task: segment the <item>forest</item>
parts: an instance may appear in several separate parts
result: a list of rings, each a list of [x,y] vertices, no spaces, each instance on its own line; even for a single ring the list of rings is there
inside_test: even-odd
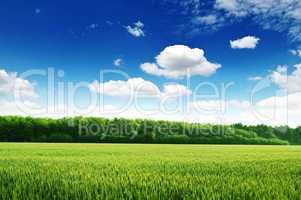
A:
[[[0,116],[0,141],[5,142],[46,142],[103,143],[146,143],[169,144],[247,144],[296,145],[301,144],[301,127],[295,128],[291,128],[287,126],[277,127],[273,127],[264,125],[248,126],[242,124],[224,125],[219,125],[203,124],[182,122],[160,121],[136,119],[134,120],[119,118],[111,119],[92,117],[74,117],[57,119],[47,118],[40,118],[13,116]]]

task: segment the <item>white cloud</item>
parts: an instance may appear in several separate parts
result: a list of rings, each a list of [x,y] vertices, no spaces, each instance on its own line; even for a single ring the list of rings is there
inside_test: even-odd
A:
[[[296,64],[298,65],[294,65],[295,69],[290,75],[288,74],[287,73],[287,67],[285,66],[278,66],[278,68],[274,71],[271,73],[270,77],[272,81],[273,82],[281,88],[286,90],[288,93],[292,93],[301,92],[301,64]]]
[[[160,98],[164,96],[164,97],[169,96],[188,96],[192,94],[191,90],[186,87],[186,86],[178,84],[173,83],[165,84],[162,92],[153,82],[147,81],[142,78],[132,78],[125,81],[121,80],[114,81],[114,80],[102,83],[95,81],[90,84],[90,90],[104,95],[111,96],[122,97],[137,96],[135,97],[144,96],[151,96]]]
[[[165,48],[156,58],[156,63],[145,63],[140,66],[143,71],[150,74],[158,76],[164,76],[168,78],[172,78],[176,79],[185,77],[186,76],[195,76],[193,75],[209,76],[215,73],[217,69],[222,66],[219,64],[209,62],[204,55],[204,50],[197,48],[192,49],[186,46],[182,45],[175,45],[171,46]]]
[[[253,77],[249,77],[248,80],[253,81],[259,81],[263,79],[263,77],[259,76],[255,76]]]
[[[84,116],[90,116],[114,118],[116,117],[131,118],[137,118],[161,120],[165,120],[182,121],[200,123],[225,124],[241,123],[249,125],[262,124],[273,125],[271,126],[288,125],[294,127],[301,125],[300,121],[301,113],[301,92],[297,93],[291,94],[287,96],[272,96],[253,103],[248,101],[232,100],[203,100],[191,102],[187,105],[187,110],[183,111],[182,110],[171,114],[165,112],[158,107],[154,107],[154,111],[151,113],[147,110],[140,109],[133,105],[127,107],[125,108],[114,105],[102,105],[94,109],[90,109],[90,112],[84,114]],[[17,106],[15,102],[4,101],[0,101],[0,115],[22,115],[27,116],[60,118],[64,116],[74,116],[78,115],[77,109],[86,109],[84,108],[77,108],[75,112],[73,107],[65,105],[65,106],[60,105],[58,109],[54,112],[44,112],[39,114],[35,114],[35,107],[40,107],[40,105],[36,105],[31,102],[23,102],[27,107],[32,108],[32,112],[25,112]]]
[[[243,37],[243,38],[232,41],[232,39],[230,42],[231,48],[236,49],[252,49],[256,48],[257,45],[260,39],[256,37],[252,36],[247,36]]]
[[[137,37],[141,37],[145,36],[144,29],[143,31],[144,25],[141,21],[137,21],[137,22],[133,24],[133,26],[128,25],[128,26],[125,27],[129,34],[130,33],[132,36]]]
[[[226,103],[224,101],[216,100],[201,100],[197,101],[194,101],[189,103],[189,107],[194,111],[203,112],[203,114],[208,114],[209,112],[212,113],[216,114],[216,112],[221,111],[223,107],[224,108]]]
[[[213,26],[212,30],[238,22],[241,23],[243,19],[247,18],[260,26],[264,29],[287,33],[288,37],[295,42],[301,42],[301,0],[217,0],[213,1],[213,7],[211,1],[187,0],[182,0],[180,1],[173,1],[183,7],[180,9],[186,11],[182,13],[190,16],[193,23],[196,18],[203,17],[206,12],[206,16],[215,15],[217,20]],[[204,33],[204,28],[208,30],[208,25],[204,24],[191,24],[187,23],[183,25],[189,28],[184,30],[185,32],[200,33]]]
[[[192,91],[185,86],[184,85],[176,84],[168,84],[164,85],[163,95],[167,96],[171,95],[172,96],[190,96],[192,93]]]
[[[114,65],[118,67],[122,65],[123,61],[121,58],[118,58],[114,60],[113,63]]]
[[[37,93],[35,91],[34,84],[25,79],[21,78],[17,76],[17,73],[9,73],[5,70],[4,69],[0,69],[0,94],[4,95],[15,96],[13,95],[18,94],[22,97],[30,98],[34,98],[38,97]]]
[[[107,82],[101,83],[97,82],[99,81],[94,81],[90,86],[91,90],[99,93],[102,94],[110,96],[130,96],[153,95],[157,95],[161,94],[159,89],[156,85],[149,81],[146,81],[142,78],[131,78],[126,81],[120,80],[114,81],[116,80],[111,80]]]
[[[192,17],[190,27],[188,27],[192,30],[188,31],[188,33],[189,35],[193,35],[201,33],[215,31],[219,29],[220,27],[224,26],[225,20],[225,18],[219,14],[217,13],[212,13],[214,14],[203,15],[199,16],[199,15]],[[185,30],[186,31],[187,33],[187,30]]]
[[[86,112],[87,109],[82,107],[76,108],[71,105],[58,105],[56,110],[51,109],[31,101],[25,101],[20,103],[12,101],[0,101],[0,115],[22,115],[27,116],[60,118],[64,116],[75,116],[80,114],[86,116],[107,117],[111,118],[116,117],[153,119],[158,120],[172,120],[202,123],[225,124],[241,123],[248,124],[264,124],[276,126],[283,125],[289,125],[293,127],[300,126],[301,108],[301,91],[284,96],[273,96],[261,100],[257,102],[244,101],[232,99],[233,100],[204,100],[194,101],[187,104],[177,104],[177,110],[180,106],[180,110],[173,113],[168,113],[160,107],[160,104],[156,104],[151,112],[138,107],[132,104],[124,108],[113,104],[109,105],[98,105]],[[165,84],[162,91],[158,91],[161,97],[165,97],[166,95],[187,96],[191,95],[191,91],[183,85],[173,84]],[[140,94],[154,95],[153,90],[146,89],[141,92],[134,90]],[[122,82],[124,86],[130,82],[140,82],[144,84],[145,80],[131,80]],[[112,85],[111,87],[105,87],[106,92],[111,95],[111,90],[115,91]],[[17,106],[18,104],[26,106],[26,112],[24,112],[24,107]],[[116,80],[116,87],[120,86]],[[37,111],[43,109],[43,113]],[[98,85],[93,85],[97,89]],[[128,95],[126,92],[124,95]]]
[[[301,49],[294,49],[290,50],[290,53],[293,55],[301,57]]]
[[[38,102],[29,100],[6,100],[0,99],[0,115],[11,115],[30,116],[36,116],[42,112],[39,112],[43,109],[42,105]],[[47,112],[44,112],[43,116],[46,117],[50,117]]]
[[[192,102],[189,103],[190,112],[187,118],[189,121],[205,123],[215,123],[227,124],[242,123],[248,125],[264,124],[273,126],[288,125],[292,127],[296,127],[301,125],[300,121],[301,113],[301,92],[297,93],[282,96],[272,96],[261,100],[257,102],[244,101],[234,100],[204,100]]]
[[[301,93],[297,91],[297,93],[290,94],[283,96],[274,96],[264,99],[260,101],[256,104],[258,113],[264,118],[264,117],[268,117],[273,120],[269,121],[274,125],[284,125],[286,124],[293,127],[299,126],[301,125],[300,120],[301,114]]]
[[[260,14],[275,15],[276,18],[279,15],[284,15],[281,17],[291,16],[297,19],[300,15],[296,14],[300,8],[300,2],[297,0],[242,0],[216,0],[215,4],[215,8],[222,10],[223,10],[234,16],[243,16],[255,14],[259,15]],[[283,9],[288,9],[286,13],[280,13],[285,10]]]
[[[229,110],[238,109],[248,109],[250,106],[250,102],[246,101],[232,100],[201,100],[197,101],[194,101],[189,103],[189,107],[195,111],[200,111],[205,113],[220,114],[225,113]]]
[[[197,24],[201,24],[212,25],[217,23],[218,21],[217,16],[212,14],[205,16],[199,16],[194,18],[193,21],[193,22]]]
[[[242,16],[246,15],[246,14],[245,10],[241,9],[243,10],[238,10],[239,4],[240,3],[236,0],[216,0],[215,4],[215,8],[218,9],[222,9],[227,11],[231,13],[231,14],[235,14],[237,16]]]
[[[277,31],[281,32],[286,31],[290,37],[294,41],[301,41],[301,35],[300,37],[301,29],[300,27],[301,23],[300,18],[301,20],[301,1],[297,0],[234,0],[216,0],[215,7],[217,10],[224,11],[228,18],[241,18],[249,16],[252,17],[255,22],[261,25],[264,29],[268,29]]]

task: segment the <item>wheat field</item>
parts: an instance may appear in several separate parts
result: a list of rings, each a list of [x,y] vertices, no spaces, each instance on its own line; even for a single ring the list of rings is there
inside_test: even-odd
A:
[[[96,144],[40,144],[18,143],[0,143],[0,199],[7,199],[107,199],[290,199],[301,199],[301,147],[295,146],[256,146],[182,145]]]

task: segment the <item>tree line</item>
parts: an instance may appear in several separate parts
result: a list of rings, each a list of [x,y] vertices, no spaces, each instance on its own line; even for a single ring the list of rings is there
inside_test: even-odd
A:
[[[301,144],[301,127],[295,128],[291,128],[287,126],[279,127],[273,127],[264,125],[248,126],[242,124],[226,125],[216,125],[180,122],[160,121],[136,119],[134,120],[120,118],[112,119],[89,117],[79,117],[55,119],[47,118],[38,118],[14,116],[0,116],[0,141],[5,142],[70,142],[105,143],[158,143],[181,144],[274,144],[280,145],[295,144]]]

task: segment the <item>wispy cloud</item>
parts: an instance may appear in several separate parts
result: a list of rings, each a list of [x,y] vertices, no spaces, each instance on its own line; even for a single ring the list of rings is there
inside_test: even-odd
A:
[[[193,21],[195,24],[199,24],[212,25],[217,23],[218,21],[217,16],[213,14],[209,14],[211,15],[202,16],[198,16],[193,19]]]
[[[109,20],[106,20],[105,23],[110,26],[112,26],[114,23]]]
[[[301,57],[301,49],[294,49],[290,50],[290,53],[293,55]]]
[[[87,28],[91,30],[96,29],[99,27],[99,24],[95,23],[93,23],[89,25],[88,26]]]
[[[181,6],[185,13],[191,17],[192,23],[187,25],[197,34],[201,31],[197,31],[202,27],[207,29],[216,30],[221,27],[234,23],[239,22],[243,19],[248,18],[252,19],[255,23],[259,24],[262,28],[286,33],[291,42],[301,43],[301,0],[218,0],[205,2],[198,0],[184,0],[175,2]],[[198,21],[201,23],[194,23]]]
[[[129,25],[125,27],[129,34],[130,33],[132,36],[137,37],[141,37],[145,36],[144,29],[143,31],[144,25],[141,21],[138,21],[131,26]]]

